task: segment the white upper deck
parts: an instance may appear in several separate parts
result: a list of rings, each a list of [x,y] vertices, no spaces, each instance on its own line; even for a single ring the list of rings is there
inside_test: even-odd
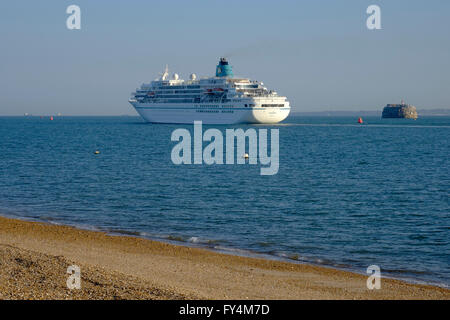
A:
[[[191,74],[189,80],[180,79],[179,75],[174,73],[169,80],[169,72],[167,66],[159,78],[149,83],[145,83],[132,94],[133,98],[140,102],[175,103],[173,102],[194,103],[216,101],[226,102],[232,99],[241,98],[239,99],[262,97],[281,98],[285,99],[285,97],[279,97],[277,92],[267,89],[262,82],[257,81],[253,81],[247,78],[234,78],[231,71],[231,67],[226,60],[222,58],[217,68],[216,77],[208,77],[197,79],[196,74]],[[221,72],[221,67],[226,67],[226,75],[217,76]],[[226,63],[226,65],[221,64]]]

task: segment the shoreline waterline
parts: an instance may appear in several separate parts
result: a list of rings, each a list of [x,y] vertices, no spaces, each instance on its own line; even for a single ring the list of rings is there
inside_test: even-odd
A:
[[[203,239],[193,236],[184,238],[180,236],[150,234],[143,232],[121,229],[105,228],[89,225],[74,224],[58,222],[52,219],[49,220],[36,218],[17,216],[16,215],[0,213],[0,219],[4,218],[22,221],[47,224],[53,226],[63,226],[85,231],[105,233],[107,235],[121,237],[134,237],[141,239],[190,248],[194,248],[227,255],[276,261],[295,264],[315,266],[328,269],[354,273],[367,277],[366,273],[360,268],[350,265],[343,265],[324,258],[308,259],[293,254],[279,252],[279,254],[262,252],[244,248],[232,246],[227,246],[219,240]],[[431,281],[413,277],[404,277],[396,276],[387,272],[382,269],[382,279],[389,279],[401,281],[411,284],[424,285],[437,287],[445,289],[450,289],[448,284],[435,281]],[[398,270],[399,273],[423,273],[423,272],[407,270]],[[200,239],[196,242],[193,238]]]
[[[308,299],[312,298],[337,299],[400,299],[407,298],[428,299],[450,299],[450,290],[429,285],[413,284],[394,279],[382,278],[382,290],[367,290],[366,285],[367,276],[351,272],[323,266],[266,259],[259,257],[247,257],[200,248],[160,242],[131,235],[110,235],[103,231],[90,231],[68,226],[0,217],[0,244],[66,258],[82,264],[125,273],[165,288],[176,286],[181,290],[175,291],[178,296],[228,299],[252,297],[256,299]],[[151,270],[156,272],[145,273],[150,264]],[[259,290],[253,290],[252,285],[260,286]],[[222,281],[227,279],[237,279],[238,281]],[[342,291],[336,295],[334,290]]]

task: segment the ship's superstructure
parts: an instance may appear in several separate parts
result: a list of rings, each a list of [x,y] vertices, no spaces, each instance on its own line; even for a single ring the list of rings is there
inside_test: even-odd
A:
[[[262,82],[252,81],[246,78],[234,78],[232,67],[225,58],[221,58],[216,68],[216,77],[197,79],[196,74],[191,74],[189,80],[181,80],[176,72],[170,80],[167,65],[165,70],[158,79],[148,84],[144,84],[133,93],[129,101],[146,121],[158,123],[192,123],[196,121],[201,121],[205,124],[259,123],[277,123],[285,119],[290,114],[290,105],[285,96],[280,96],[274,91],[267,89]]]

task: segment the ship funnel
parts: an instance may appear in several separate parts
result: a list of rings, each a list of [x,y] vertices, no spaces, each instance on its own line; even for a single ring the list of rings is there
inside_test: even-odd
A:
[[[226,59],[227,58],[220,58],[219,64],[217,65],[216,70],[216,77],[233,77],[232,67],[231,67]]]

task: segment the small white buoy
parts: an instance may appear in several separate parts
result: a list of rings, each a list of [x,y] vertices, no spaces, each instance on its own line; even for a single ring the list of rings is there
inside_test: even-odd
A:
[[[243,157],[246,159],[250,158],[249,157],[248,153],[245,153]]]

